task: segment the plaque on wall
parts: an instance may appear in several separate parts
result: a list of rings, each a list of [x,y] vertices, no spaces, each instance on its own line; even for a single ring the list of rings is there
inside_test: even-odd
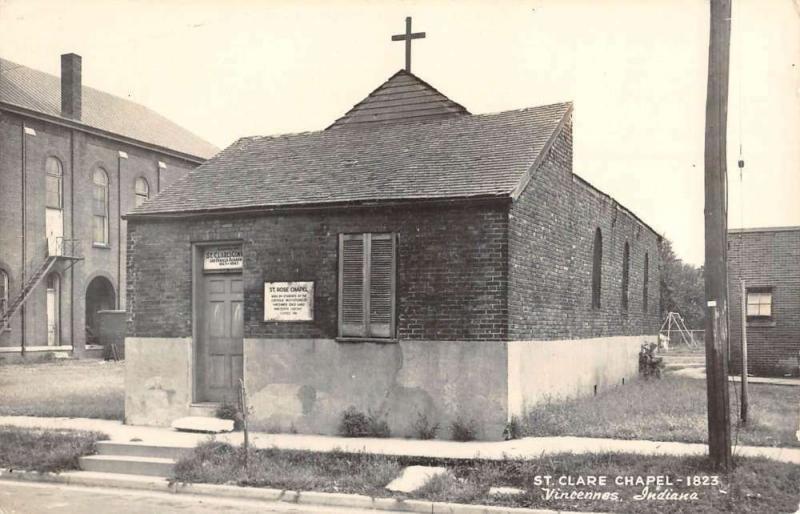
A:
[[[313,321],[313,313],[314,282],[265,282],[264,289],[264,321]]]
[[[229,245],[227,246],[211,246],[204,249],[203,260],[203,269],[206,271],[232,270],[241,270],[243,262],[242,249],[241,245]]]

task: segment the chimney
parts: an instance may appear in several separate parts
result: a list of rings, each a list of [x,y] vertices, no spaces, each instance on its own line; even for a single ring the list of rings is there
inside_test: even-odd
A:
[[[61,113],[63,117],[79,120],[81,119],[82,89],[81,74],[81,56],[72,53],[61,55]]]

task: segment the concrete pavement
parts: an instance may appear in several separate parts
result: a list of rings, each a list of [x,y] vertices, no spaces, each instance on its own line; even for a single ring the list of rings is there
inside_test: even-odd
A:
[[[371,510],[349,507],[327,507],[319,505],[306,505],[281,502],[266,502],[257,500],[191,495],[179,495],[170,493],[101,487],[90,487],[36,482],[32,482],[0,481],[0,514],[70,514],[88,512],[113,512],[117,514],[187,513],[196,514],[211,514],[240,513],[244,514],[281,513],[309,514],[313,513],[328,514],[348,514],[375,513]]]
[[[763,384],[800,387],[800,378],[792,377],[778,378],[780,377],[748,377],[748,383],[753,384]],[[693,366],[669,371],[674,375],[697,379],[706,380],[705,366]],[[741,382],[741,376],[732,375],[728,379],[733,382]]]
[[[250,433],[250,442],[255,447],[327,452],[336,450],[355,453],[363,452],[387,455],[457,459],[472,459],[501,460],[509,458],[535,458],[545,455],[568,452],[579,453],[620,452],[647,455],[707,455],[707,444],[691,443],[575,437],[530,437],[511,441],[489,442],[483,441],[461,442],[434,440],[351,438],[327,436],[281,434]],[[117,421],[80,418],[52,418],[17,416],[0,416],[0,425],[36,428],[94,430],[107,433],[112,441],[185,447],[193,447],[200,442],[209,440],[209,435],[177,432],[169,428],[130,426]],[[750,446],[737,446],[734,454],[742,456],[759,456],[800,465],[800,449]],[[216,435],[214,439],[237,445],[242,444],[242,432]]]

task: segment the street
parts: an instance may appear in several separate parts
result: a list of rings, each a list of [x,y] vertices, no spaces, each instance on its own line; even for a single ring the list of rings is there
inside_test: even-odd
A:
[[[371,510],[298,505],[286,503],[217,498],[187,494],[181,494],[41,483],[28,483],[3,480],[0,484],[0,514],[60,514],[113,512],[117,514],[163,514],[176,513],[209,514],[240,513],[293,513],[297,514],[318,513],[341,514],[375,512]]]

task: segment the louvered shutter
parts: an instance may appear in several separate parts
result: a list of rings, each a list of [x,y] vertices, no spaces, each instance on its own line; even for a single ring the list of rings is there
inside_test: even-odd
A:
[[[364,290],[366,273],[365,264],[366,242],[363,234],[341,234],[340,238],[339,281],[339,306],[340,336],[363,337],[367,335],[367,328],[365,312]]]
[[[395,249],[393,234],[371,234],[370,238],[369,251],[369,283],[368,287],[369,309],[369,335],[376,337],[388,338],[393,336],[394,305]]]

